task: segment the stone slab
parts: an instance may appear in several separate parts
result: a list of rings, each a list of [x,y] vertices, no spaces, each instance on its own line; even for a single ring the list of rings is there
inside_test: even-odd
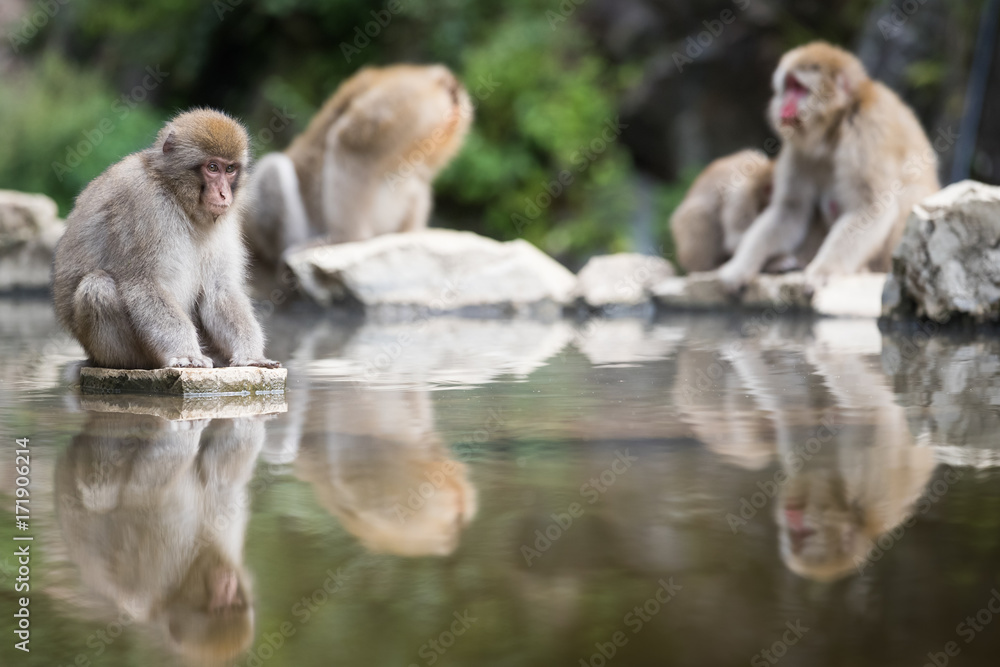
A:
[[[274,369],[251,367],[195,368],[168,368],[149,370],[130,370],[87,367],[80,370],[80,387],[83,394],[127,394],[181,396],[252,396],[284,393],[288,369],[280,368]]]
[[[653,287],[651,293],[661,311],[684,310],[722,311],[738,308],[757,310],[773,310],[780,314],[791,311],[829,317],[845,317],[878,318],[882,309],[882,293],[886,278],[886,274],[867,274],[832,276],[822,282],[810,282],[803,273],[796,272],[778,275],[760,275],[749,283],[740,296],[729,295],[714,273],[697,273],[684,277],[667,278]]]
[[[223,418],[227,419],[275,414],[287,412],[287,405],[283,392],[242,396],[162,396],[123,394],[93,394],[80,396],[79,408],[92,412],[150,415],[172,421]]]

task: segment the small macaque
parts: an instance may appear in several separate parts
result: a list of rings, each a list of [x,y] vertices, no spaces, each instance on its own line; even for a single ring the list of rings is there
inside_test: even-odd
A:
[[[746,231],[770,203],[773,186],[774,162],[761,150],[746,150],[715,160],[700,174],[671,218],[670,224],[677,252],[678,264],[688,273],[716,270],[733,256]],[[804,268],[816,253],[826,230],[814,215],[808,236],[793,252],[770,259],[763,270],[767,273],[780,273]]]
[[[243,125],[219,111],[199,109],[179,114],[162,129],[151,148],[132,154],[103,172],[80,194],[67,220],[67,230],[56,249],[54,265],[54,301],[59,319],[82,345],[94,365],[113,368],[210,367],[217,365],[276,367],[280,364],[264,357],[264,336],[243,286],[246,254],[241,235],[241,204],[237,195],[249,162],[249,140]]]
[[[745,150],[738,153],[715,160],[695,180],[684,199],[671,218],[670,224],[677,252],[678,264],[687,272],[709,271],[717,268],[733,255],[746,229],[766,207],[771,197],[773,162],[761,151]]]
[[[719,269],[718,276],[729,292],[739,292],[772,258],[788,254],[803,243],[817,209],[829,230],[817,253],[805,269],[806,277],[823,281],[829,275],[888,270],[892,253],[914,204],[939,189],[936,156],[915,115],[888,87],[869,78],[861,62],[848,52],[820,41],[793,50],[784,55],[773,77],[774,94],[769,109],[769,120],[784,142],[774,168],[774,187],[771,202],[746,232],[733,257]]]
[[[331,243],[361,241],[378,235],[426,229],[432,206],[432,181],[461,148],[474,114],[467,92],[449,69],[443,66],[400,65],[383,68],[365,68],[342,84],[309,124],[283,153],[272,153],[261,159],[250,186],[254,198],[247,230],[253,252],[265,263],[277,265],[284,250],[318,238]]]

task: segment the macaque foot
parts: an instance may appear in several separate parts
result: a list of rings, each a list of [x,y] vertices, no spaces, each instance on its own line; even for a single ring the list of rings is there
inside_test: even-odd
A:
[[[803,267],[796,256],[790,254],[777,257],[769,261],[762,272],[770,274],[782,274],[802,270]]]
[[[264,358],[265,359],[258,359],[250,360],[234,358],[230,363],[231,366],[261,367],[264,368],[277,368],[281,367],[280,362]]]
[[[191,356],[186,356],[172,357],[167,360],[166,367],[191,368],[213,368],[213,361],[208,357],[201,355],[193,355]]]
[[[731,296],[737,296],[741,294],[749,282],[751,277],[747,275],[731,262],[729,262],[716,271],[716,276],[726,293]]]

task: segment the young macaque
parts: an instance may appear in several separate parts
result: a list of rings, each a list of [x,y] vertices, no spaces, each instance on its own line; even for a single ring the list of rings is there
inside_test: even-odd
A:
[[[402,65],[383,68],[367,68],[345,81],[284,153],[272,153],[261,159],[250,184],[254,199],[246,229],[253,250],[260,259],[274,265],[286,249],[318,237],[330,242],[362,241],[381,234],[425,229],[432,206],[432,181],[460,149],[471,122],[472,109],[467,91],[445,66]]]
[[[773,257],[788,254],[802,243],[817,208],[829,230],[818,252],[805,271],[808,277],[821,280],[830,275],[855,273],[865,270],[886,271],[912,206],[939,189],[936,156],[914,113],[886,86],[869,78],[860,61],[848,52],[819,41],[793,50],[784,55],[773,77],[774,96],[769,107],[769,120],[784,142],[775,165],[773,197],[769,205],[746,232],[733,257],[719,269],[718,276],[730,292],[740,291]]]
[[[718,268],[734,253],[745,231],[770,201],[772,184],[773,162],[761,151],[745,150],[738,153],[715,160],[695,180],[684,199],[671,218],[670,224],[676,247],[678,263],[687,272],[709,271]]]
[[[671,218],[670,224],[676,247],[678,263],[687,273],[716,270],[734,254],[746,231],[771,201],[773,185],[774,162],[761,151],[745,150],[738,153],[715,160],[700,174]],[[803,269],[815,255],[826,233],[825,225],[814,214],[807,237],[793,252],[771,258],[763,269],[764,273],[780,273]]]
[[[162,129],[152,147],[128,156],[95,179],[79,196],[67,220],[67,230],[57,246],[54,264],[54,299],[58,317],[83,346],[93,364],[114,368],[211,367],[215,364],[273,367],[280,365],[264,357],[264,338],[243,285],[246,255],[241,236],[239,187],[249,162],[248,135],[241,124],[221,112],[199,109],[179,114]]]

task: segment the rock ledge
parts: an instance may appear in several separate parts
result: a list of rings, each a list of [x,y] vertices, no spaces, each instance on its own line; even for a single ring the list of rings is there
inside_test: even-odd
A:
[[[80,370],[80,387],[83,394],[146,394],[194,397],[225,397],[254,396],[284,393],[287,375],[287,368],[270,369],[253,367],[195,368],[169,368],[150,370],[128,370],[87,367]]]

